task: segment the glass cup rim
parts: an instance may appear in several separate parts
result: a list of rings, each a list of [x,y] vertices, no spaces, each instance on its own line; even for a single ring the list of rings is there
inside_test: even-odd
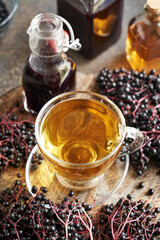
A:
[[[42,152],[45,152],[47,156],[55,161],[60,165],[65,165],[73,167],[75,167],[80,166],[78,167],[90,166],[90,167],[94,166],[94,164],[98,165],[102,163],[114,155],[122,144],[124,140],[126,133],[126,124],[125,119],[121,111],[115,103],[105,96],[102,95],[94,92],[88,91],[70,91],[70,92],[59,94],[59,95],[54,97],[47,102],[41,109],[38,114],[36,118],[35,125],[35,136],[37,143],[38,147],[44,151]],[[111,105],[113,106],[121,120],[122,124],[122,135],[117,145],[113,150],[113,151],[104,157],[93,162],[87,163],[73,163],[67,162],[63,160],[58,158],[50,153],[43,145],[40,141],[39,141],[41,137],[40,138],[39,128],[39,124],[48,111],[50,109],[54,106],[50,104],[54,103],[58,99],[65,97],[66,96],[73,95],[75,94],[88,94],[102,99],[106,101]]]

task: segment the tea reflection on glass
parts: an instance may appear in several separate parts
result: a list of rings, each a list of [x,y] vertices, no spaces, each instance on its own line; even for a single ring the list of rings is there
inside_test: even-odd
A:
[[[121,112],[115,104],[107,98],[95,93],[79,91],[81,92],[72,92],[59,95],[48,102],[41,110],[36,119],[35,129],[37,144],[45,159],[49,161],[57,175],[58,179],[66,186],[73,189],[87,189],[96,185],[105,171],[111,166],[117,157],[121,149],[126,132],[126,127],[124,118]]]

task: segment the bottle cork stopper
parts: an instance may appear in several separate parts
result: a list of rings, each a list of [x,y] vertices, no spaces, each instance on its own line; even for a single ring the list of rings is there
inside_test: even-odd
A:
[[[158,10],[160,11],[160,0],[147,0],[147,5],[149,5],[149,7],[153,9]]]

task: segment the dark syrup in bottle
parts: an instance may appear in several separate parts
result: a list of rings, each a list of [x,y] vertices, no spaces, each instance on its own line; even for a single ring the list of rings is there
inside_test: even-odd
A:
[[[123,9],[123,0],[104,0],[100,6],[96,10],[94,6],[94,2],[91,6],[91,0],[86,1],[74,0],[57,0],[58,14],[62,16],[70,22],[77,37],[79,38],[82,45],[82,49],[80,51],[81,54],[87,58],[92,58],[96,56],[108,48],[112,45],[119,39],[121,32],[121,28]],[[84,4],[81,3],[84,2]],[[87,5],[88,2],[88,7]]]
[[[71,59],[67,59],[67,62],[70,67],[70,68],[66,74],[66,76],[63,76],[64,73],[61,71],[53,71],[52,74],[44,74],[36,72],[31,66],[28,59],[24,67],[22,81],[23,88],[25,92],[24,101],[24,106],[26,110],[34,113],[38,113],[45,103],[55,96],[61,93],[74,89],[76,68],[75,64]]]

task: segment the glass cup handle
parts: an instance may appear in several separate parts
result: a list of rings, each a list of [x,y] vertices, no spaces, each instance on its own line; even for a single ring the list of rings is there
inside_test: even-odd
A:
[[[126,154],[130,154],[138,150],[143,144],[144,140],[144,136],[142,132],[137,129],[133,127],[126,127],[126,137],[131,138],[133,139],[132,143],[125,146],[122,146],[121,150],[119,154],[120,157]]]

